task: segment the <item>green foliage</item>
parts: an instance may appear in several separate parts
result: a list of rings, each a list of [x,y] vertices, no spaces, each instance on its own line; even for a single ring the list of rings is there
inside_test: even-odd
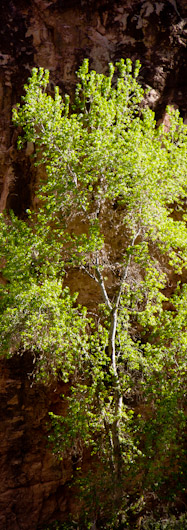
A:
[[[158,521],[156,521],[154,517],[150,517],[143,523],[142,528],[144,530],[186,530],[187,528],[187,518],[185,514],[184,514],[177,518],[174,516],[162,518],[162,520]]]
[[[80,359],[79,349],[83,351],[85,356],[89,349],[89,339],[86,329],[88,321],[85,310],[79,307],[74,307],[77,295],[70,296],[68,288],[62,288],[63,265],[60,253],[62,242],[52,241],[48,230],[41,232],[41,226],[32,228],[12,214],[9,219],[1,215],[0,258],[2,262],[3,284],[1,284],[1,319],[0,324],[1,346],[1,352],[10,356],[17,352],[22,353],[27,350],[31,350],[36,361],[36,372],[45,379],[50,375],[60,373],[63,381],[67,381]]]
[[[187,339],[185,327],[187,308],[187,284],[182,285],[182,275],[187,267],[187,233],[185,207],[186,193],[186,159],[187,129],[177,111],[168,108],[170,124],[169,130],[165,132],[162,125],[157,127],[154,114],[145,104],[144,91],[137,81],[140,65],[137,60],[133,71],[132,62],[128,59],[109,66],[109,76],[90,71],[88,61],[84,61],[77,74],[78,82],[73,106],[66,95],[63,101],[56,86],[54,98],[46,93],[50,72],[35,68],[26,86],[22,105],[13,110],[13,123],[22,127],[23,134],[17,142],[20,149],[26,141],[35,143],[35,164],[45,166],[45,173],[38,192],[40,206],[37,214],[30,213],[28,223],[19,220],[12,214],[10,218],[1,217],[0,256],[4,283],[1,287],[1,342],[2,352],[10,355],[30,349],[36,360],[36,372],[46,380],[51,375],[60,377],[70,385],[69,396],[62,396],[66,412],[62,417],[50,412],[52,429],[49,438],[61,459],[67,450],[76,456],[88,447],[93,457],[97,454],[111,487],[112,517],[109,528],[117,528],[120,522],[120,511],[126,507],[125,484],[135,469],[140,471],[143,489],[151,487],[157,490],[166,483],[167,461],[183,450],[184,406],[183,390]],[[100,304],[91,316],[76,303],[76,294],[71,294],[65,285],[64,272],[69,269],[81,269],[86,278],[96,282],[100,293]],[[178,279],[178,286],[168,300],[166,293],[171,266]],[[174,483],[177,479],[183,488],[183,465],[176,465]],[[100,482],[97,476],[88,481],[88,488],[93,491]],[[107,506],[93,509],[95,519],[99,518]],[[139,403],[144,402],[144,413],[139,411]],[[180,211],[180,220],[175,214],[175,210]]]
[[[187,519],[185,514],[182,514],[179,518],[174,516],[166,516],[158,520],[154,517],[145,517],[141,525],[142,530],[187,530]],[[56,522],[42,530],[79,530],[80,526],[73,521],[68,523],[60,523]],[[130,527],[128,521],[123,526],[123,530],[129,530],[133,527]],[[90,526],[88,524],[87,530],[89,530]],[[105,529],[100,527],[102,530],[106,530],[106,526]]]

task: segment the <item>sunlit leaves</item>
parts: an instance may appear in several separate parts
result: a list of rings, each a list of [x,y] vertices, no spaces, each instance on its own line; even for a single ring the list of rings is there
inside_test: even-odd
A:
[[[89,63],[86,58],[77,73],[78,80],[73,105],[68,95],[62,98],[57,86],[53,97],[47,93],[49,72],[35,68],[26,86],[22,104],[13,110],[13,121],[24,131],[17,143],[21,148],[26,140],[35,144],[35,163],[44,165],[46,173],[38,191],[40,203],[38,214],[30,214],[28,224],[18,220],[12,215],[11,219],[1,218],[1,247],[2,273],[5,285],[1,286],[2,298],[2,347],[10,354],[30,348],[37,360],[38,369],[45,379],[49,373],[71,383],[70,395],[66,399],[67,414],[63,417],[53,414],[51,416],[56,435],[51,434],[52,441],[56,440],[57,454],[69,447],[78,452],[79,443],[89,445],[114,471],[117,459],[125,465],[132,465],[137,457],[143,462],[144,457],[139,448],[140,438],[148,458],[147,484],[155,474],[154,466],[149,465],[149,458],[153,458],[154,442],[159,456],[163,452],[164,457],[172,454],[176,429],[172,424],[172,418],[183,432],[182,393],[187,345],[186,323],[187,311],[187,298],[186,285],[182,286],[182,275],[187,267],[187,235],[185,205],[187,190],[186,178],[187,130],[178,112],[168,107],[169,128],[165,131],[163,125],[157,126],[154,112],[145,105],[145,93],[138,81],[140,62],[136,62],[134,67],[129,59],[110,64],[108,76],[89,69]],[[93,320],[77,305],[76,298],[63,288],[62,279],[66,268],[79,269],[96,281],[103,304],[94,310]],[[169,300],[166,294],[171,267],[180,278],[177,288]],[[149,408],[144,417],[137,413],[137,394]],[[115,329],[113,347],[115,362],[111,358],[111,330]],[[119,446],[116,454],[114,429],[116,429]],[[164,480],[160,469],[160,483]]]

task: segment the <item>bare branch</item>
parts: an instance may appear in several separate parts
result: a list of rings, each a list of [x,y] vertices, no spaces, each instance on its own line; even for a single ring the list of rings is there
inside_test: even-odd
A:
[[[99,284],[100,285],[103,296],[104,299],[107,306],[110,311],[112,310],[112,305],[108,297],[107,292],[105,287],[103,278],[101,273],[99,267],[96,267],[95,272],[97,279],[97,281]]]
[[[118,309],[122,292],[124,282],[125,282],[127,277],[130,264],[131,260],[131,255],[129,255],[126,266],[124,270],[120,284],[119,290],[116,296],[115,304],[114,305],[114,309]],[[139,229],[132,240],[131,246],[133,247],[137,238],[140,234],[141,233],[141,229]]]
[[[77,188],[77,176],[76,175],[71,168],[69,164],[67,164],[67,167],[69,172],[73,179],[75,185]]]
[[[126,266],[124,270],[123,274],[118,292],[116,296],[115,302],[113,307],[112,314],[111,322],[109,334],[109,344],[108,346],[110,355],[112,360],[112,364],[114,372],[116,379],[116,384],[118,388],[118,408],[120,411],[122,403],[120,392],[120,384],[118,376],[117,368],[116,363],[116,357],[115,342],[116,336],[117,322],[118,310],[121,296],[123,287],[123,285],[127,277],[128,272],[131,260],[131,255],[129,255]],[[135,235],[132,241],[131,246],[134,246],[135,242],[137,238],[140,233],[140,228],[137,233]]]
[[[85,273],[95,281],[98,283],[99,283],[99,282],[95,275],[91,274],[88,270],[84,265],[81,265],[81,269],[85,271],[83,272],[87,272]]]

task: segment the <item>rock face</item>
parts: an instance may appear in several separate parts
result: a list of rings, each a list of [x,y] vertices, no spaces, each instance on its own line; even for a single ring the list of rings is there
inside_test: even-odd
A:
[[[1,363],[0,395],[1,399],[1,431],[0,435],[1,461],[0,508],[0,526],[1,530],[10,529],[14,530],[25,529],[37,529],[38,525],[49,521],[50,515],[55,518],[65,515],[70,509],[67,492],[69,483],[72,473],[72,462],[64,460],[61,465],[47,447],[47,434],[48,410],[55,411],[58,404],[58,396],[64,389],[57,387],[49,389],[37,384],[33,385],[27,375],[32,369],[32,359],[27,355]],[[64,487],[67,493],[64,494]]]
[[[173,104],[179,108],[184,119],[187,112],[187,95],[186,91],[187,67],[185,62],[187,9],[186,0],[168,0],[153,2],[146,0],[97,0],[18,0],[1,0],[0,39],[0,125],[1,133],[0,190],[1,194],[0,209],[12,208],[16,214],[23,217],[26,208],[33,204],[35,183],[37,174],[29,159],[30,145],[22,154],[16,151],[16,132],[11,123],[11,107],[20,100],[23,88],[33,66],[48,68],[51,72],[51,88],[58,83],[62,92],[72,92],[76,81],[74,73],[85,57],[89,57],[91,67],[99,72],[106,71],[108,62],[128,57],[133,60],[140,59],[142,65],[140,81],[143,85],[150,85],[152,89],[149,96],[150,104],[155,110],[157,119],[162,119],[167,104]],[[68,486],[72,473],[71,461],[59,463],[47,448],[46,425],[49,410],[55,410],[58,405],[58,395],[63,389],[50,389],[32,382],[27,376],[31,369],[31,360],[27,357],[6,361],[2,360],[0,366],[1,419],[1,476],[0,499],[0,530],[26,530],[38,528],[51,520],[63,518],[72,507],[68,495]]]

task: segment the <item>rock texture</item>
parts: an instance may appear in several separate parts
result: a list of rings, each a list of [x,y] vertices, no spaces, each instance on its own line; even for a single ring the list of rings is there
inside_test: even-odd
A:
[[[60,466],[58,461],[47,448],[47,432],[48,410],[56,410],[59,394],[63,388],[46,388],[40,385],[32,384],[27,375],[32,369],[32,361],[28,354],[5,362],[1,362],[1,378],[0,385],[1,407],[1,431],[0,435],[1,461],[0,508],[0,526],[1,530],[10,529],[14,530],[23,529],[36,529],[38,525],[46,522],[57,513],[65,514],[68,509],[68,501],[67,488],[64,496],[64,487],[70,480],[72,472],[71,461],[65,461]]]
[[[89,57],[91,67],[99,72],[106,71],[108,62],[117,60],[122,57],[129,57],[133,60],[140,59],[142,66],[140,77],[141,83],[152,87],[149,97],[150,103],[155,110],[158,120],[163,117],[166,104],[173,104],[179,108],[183,117],[187,117],[187,87],[186,83],[187,75],[186,53],[187,11],[186,0],[166,0],[154,2],[146,0],[76,0],[1,0],[0,39],[0,128],[1,132],[0,163],[0,209],[13,208],[15,213],[23,217],[26,208],[33,204],[35,182],[37,178],[37,172],[32,166],[29,158],[30,146],[22,153],[16,151],[16,132],[11,123],[11,108],[19,101],[23,92],[23,86],[29,75],[33,66],[42,66],[51,70],[51,88],[58,83],[62,92],[72,92],[76,81],[74,72],[85,57]],[[68,493],[68,486],[72,472],[72,465],[70,461],[59,464],[47,448],[46,425],[49,410],[56,410],[60,388],[46,388],[32,382],[27,376],[31,369],[31,360],[27,357],[6,361],[2,360],[0,366],[1,418],[1,461],[0,510],[0,530],[34,530],[50,520],[63,518],[70,509]]]

